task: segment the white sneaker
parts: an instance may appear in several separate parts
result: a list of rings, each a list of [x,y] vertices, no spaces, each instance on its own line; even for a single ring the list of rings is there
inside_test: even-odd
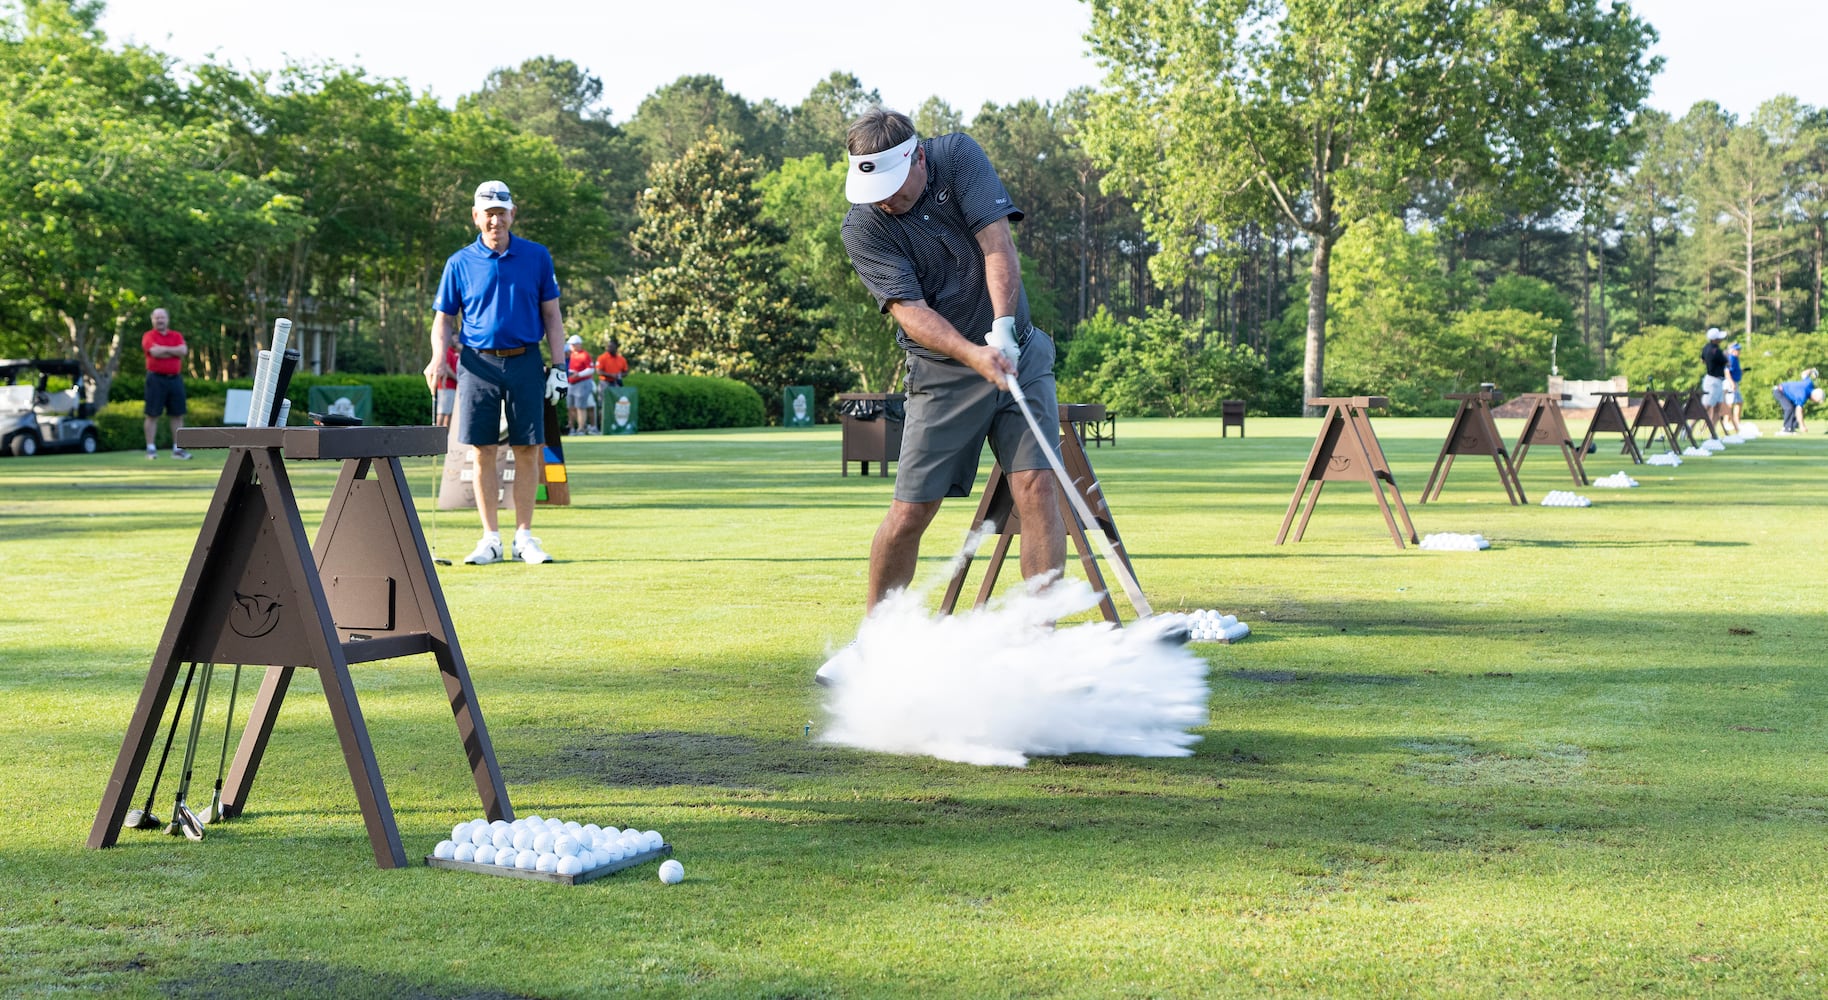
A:
[[[541,564],[551,562],[553,558],[544,551],[538,539],[530,535],[523,536],[517,535],[513,543],[513,557],[528,564]]]
[[[502,560],[502,549],[499,537],[485,537],[478,542],[475,549],[462,561],[466,564],[477,565],[485,565],[494,563]]]
[[[146,449],[146,458],[150,460],[156,460],[159,455],[155,446],[148,446]]]
[[[834,654],[816,671],[814,679],[819,686],[831,687],[841,682],[845,674],[853,669],[861,663],[861,655],[855,640]]]
[[[187,450],[175,447],[172,450],[172,458],[178,460],[189,460],[193,457]]]

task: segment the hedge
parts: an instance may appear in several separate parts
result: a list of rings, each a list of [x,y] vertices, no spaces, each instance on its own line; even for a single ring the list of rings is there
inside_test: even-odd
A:
[[[755,389],[735,380],[701,376],[630,373],[625,383],[639,391],[639,418],[642,431],[764,426],[766,421],[764,401]],[[294,377],[287,395],[292,401],[291,424],[308,423],[306,402],[312,386],[366,385],[373,391],[374,425],[425,425],[433,422],[432,400],[422,375],[299,374]],[[97,415],[103,450],[143,448],[144,373],[127,373],[117,376],[110,388],[110,403]],[[189,426],[221,426],[227,389],[251,389],[252,379],[220,381],[186,379]],[[169,435],[162,420],[159,430],[161,447],[169,447]]]

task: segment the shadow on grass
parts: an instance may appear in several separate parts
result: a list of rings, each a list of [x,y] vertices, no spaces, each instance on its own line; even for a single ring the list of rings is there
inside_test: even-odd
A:
[[[671,786],[701,786],[740,790],[779,790],[802,780],[852,774],[868,767],[874,755],[813,741],[766,740],[734,735],[672,731],[621,733],[573,729],[517,729],[513,735],[515,742],[551,748],[541,752],[520,752],[501,766],[506,779],[520,782],[574,778],[612,788],[649,788]]]
[[[192,998],[295,998],[315,1000],[324,997],[388,1000],[521,1000],[528,995],[491,990],[429,984],[401,976],[315,961],[264,960],[223,964],[186,977],[169,979],[157,984],[157,989],[166,996]]]

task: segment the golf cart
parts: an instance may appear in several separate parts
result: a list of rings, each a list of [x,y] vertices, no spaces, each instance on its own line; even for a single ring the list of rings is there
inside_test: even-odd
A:
[[[63,360],[0,360],[0,452],[21,456],[32,456],[42,449],[75,450],[92,454],[99,449],[99,432],[93,420],[96,410],[78,362]],[[56,392],[47,391],[47,383],[50,376],[65,376],[71,380],[71,388]]]

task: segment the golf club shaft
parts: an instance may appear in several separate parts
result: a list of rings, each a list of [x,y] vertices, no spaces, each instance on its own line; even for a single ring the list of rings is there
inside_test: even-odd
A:
[[[234,712],[238,693],[242,664],[236,664],[232,682],[231,696],[225,721],[224,734],[217,776],[215,782],[214,793],[209,811],[212,822],[221,818],[221,794]]]
[[[1152,609],[1133,576],[1126,561],[1122,559],[1072,482],[1054,448],[1049,446],[1049,440],[1043,433],[1035,417],[1026,405],[1026,397],[1014,374],[1004,378],[1008,389],[1040,444],[1050,466],[1080,521],[1086,534],[1094,538],[1100,550],[1140,617],[1148,617],[1153,614]]]
[[[192,661],[186,675],[159,762],[142,812],[150,813],[153,807],[159,782],[162,776],[163,769],[166,765],[175,734],[183,713],[185,703],[196,669],[196,664]]]
[[[205,662],[202,669],[202,676],[198,684],[198,700],[194,705],[191,725],[188,736],[180,786],[176,798],[176,806],[185,806],[192,777],[196,752],[202,731],[201,724],[206,709],[207,697],[213,672],[214,663]]]

